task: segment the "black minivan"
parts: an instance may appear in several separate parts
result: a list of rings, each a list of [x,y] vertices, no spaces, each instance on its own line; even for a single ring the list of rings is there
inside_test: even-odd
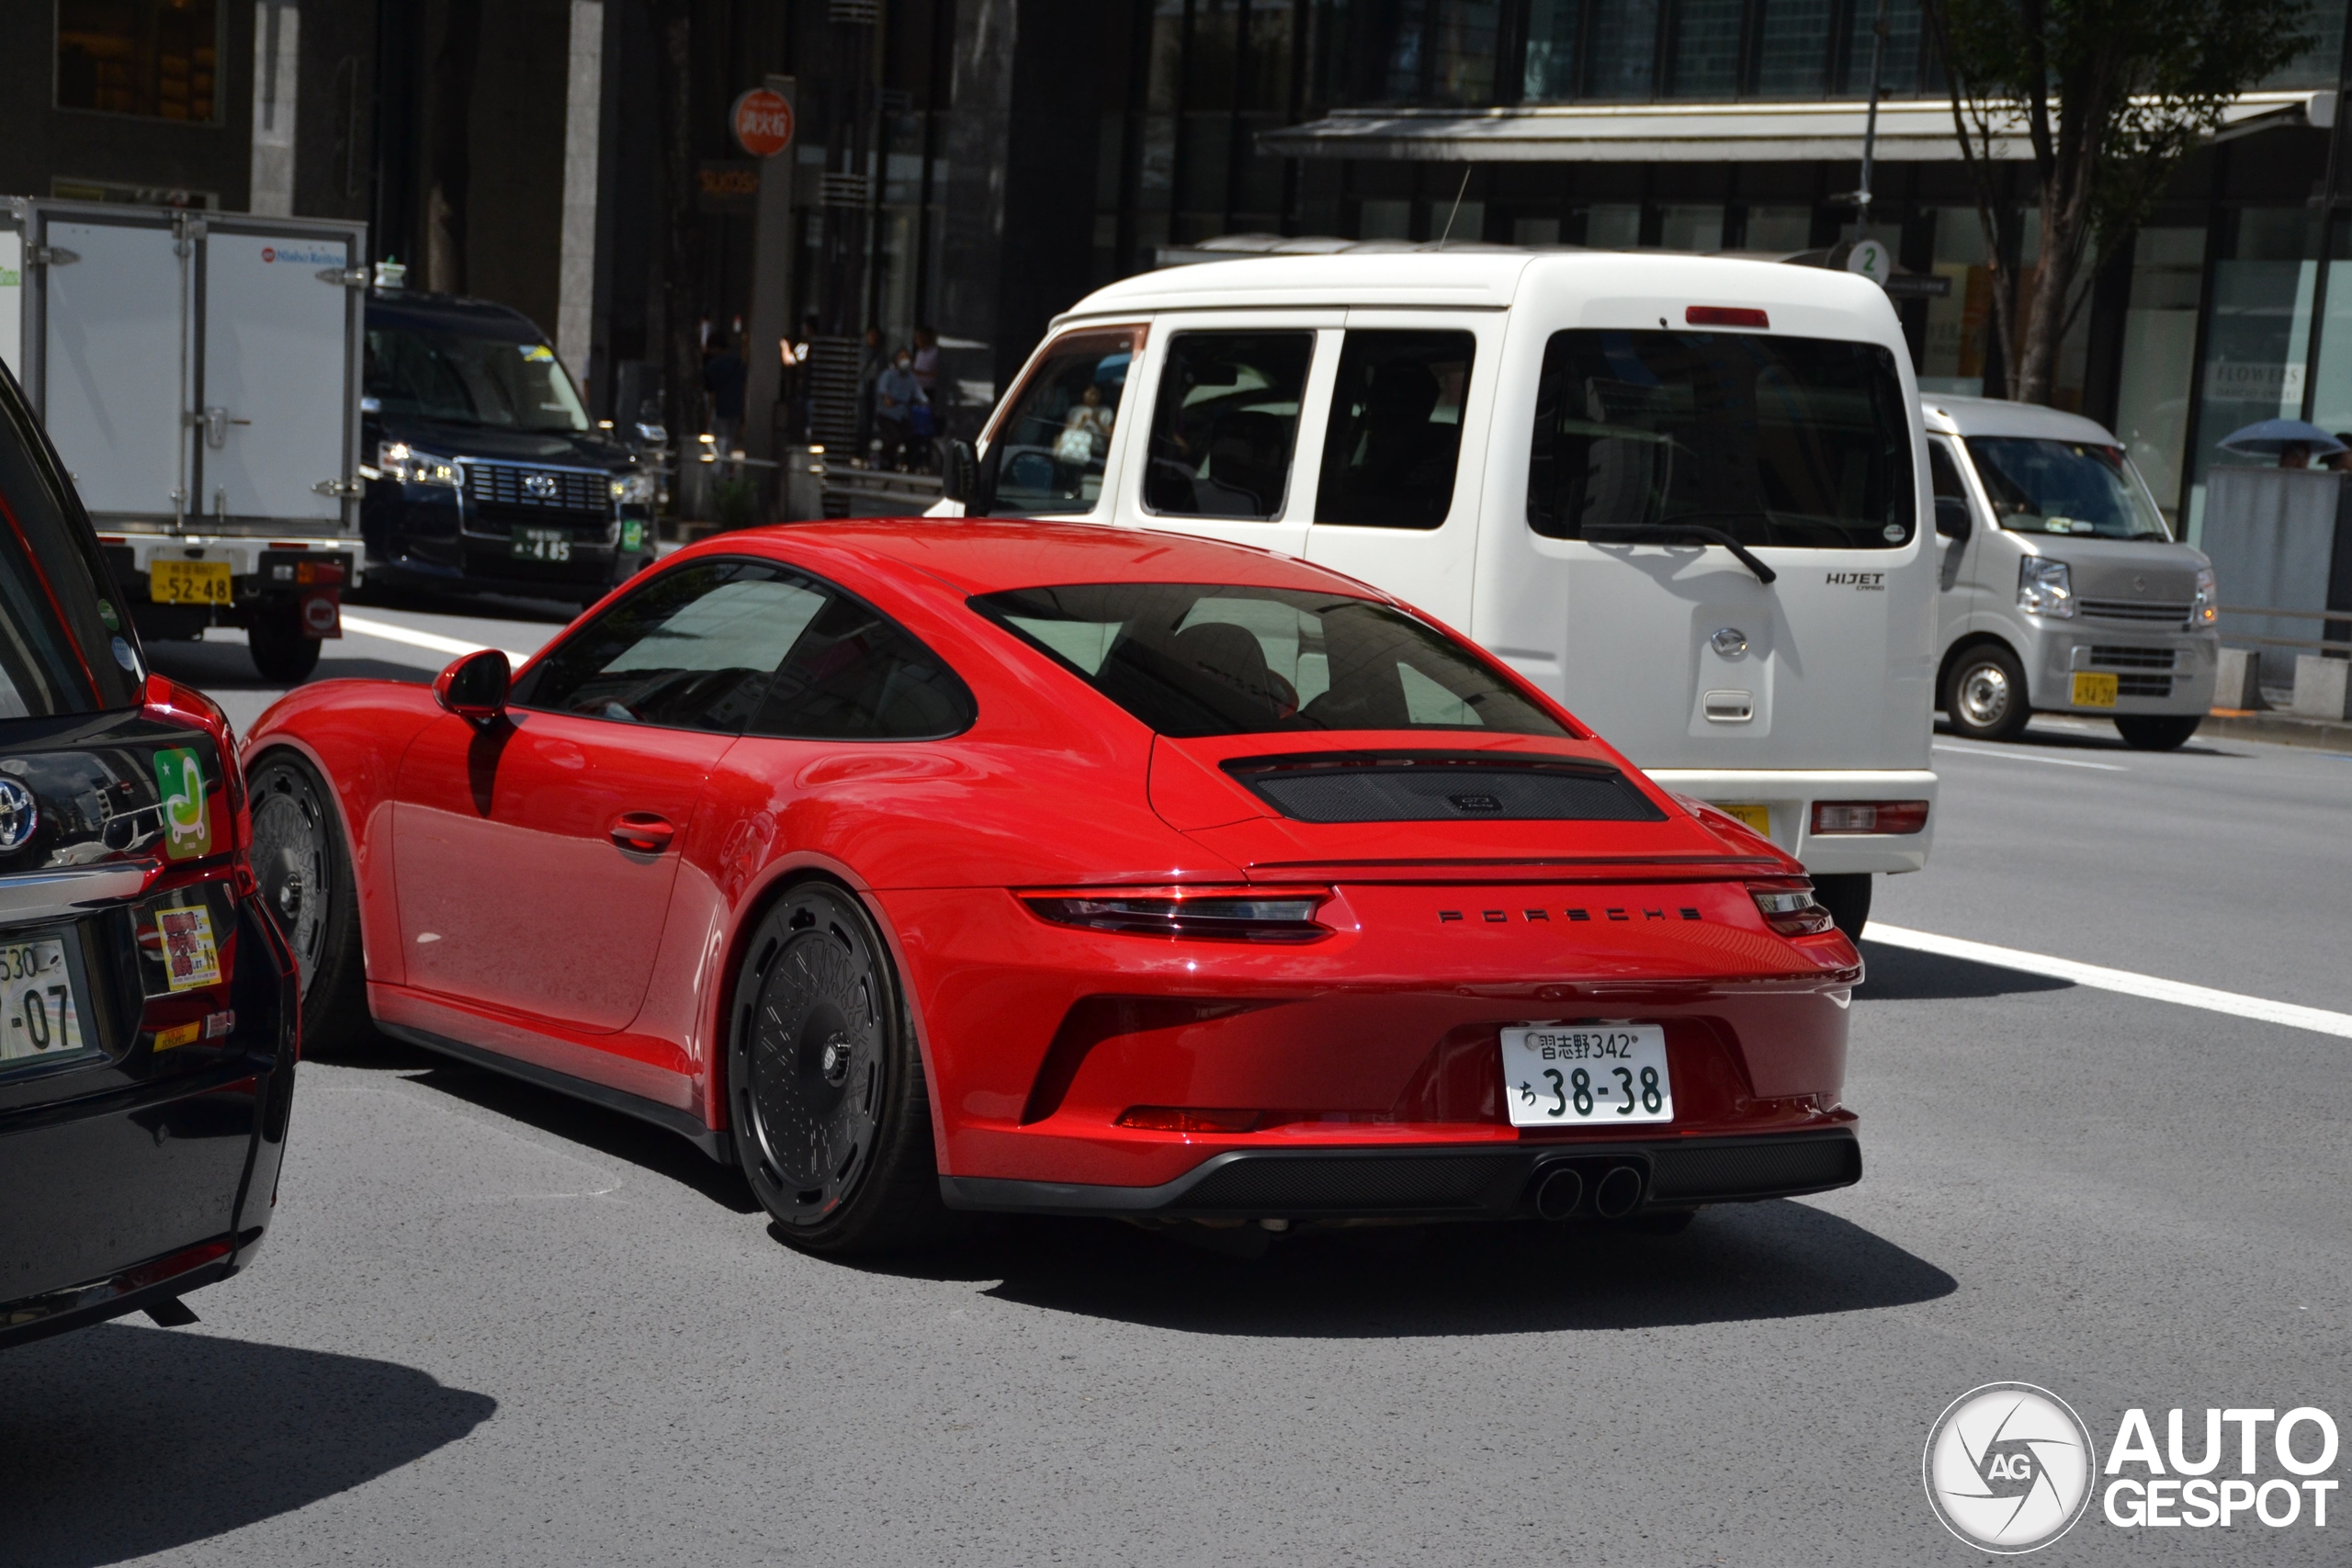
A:
[[[136,632],[108,578],[92,525],[12,377],[0,367],[0,1348],[142,1309],[165,1324],[193,1320],[179,1297],[245,1268],[262,1241],[276,1199],[298,1056],[297,960],[261,902],[252,866],[253,825],[228,720],[203,694],[146,671]]]
[[[591,604],[654,558],[657,476],[589,419],[575,385],[537,326],[519,311],[490,302],[379,288],[368,298],[362,411],[365,492],[361,511],[368,581],[389,586],[492,592]]]

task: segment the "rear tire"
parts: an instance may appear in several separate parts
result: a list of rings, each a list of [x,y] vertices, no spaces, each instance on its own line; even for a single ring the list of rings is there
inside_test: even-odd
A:
[[[297,685],[308,679],[320,662],[322,647],[322,640],[303,635],[298,612],[291,608],[257,610],[248,627],[249,649],[254,667],[264,679],[277,684]]]
[[[1815,901],[1828,910],[1838,929],[1853,942],[1859,943],[1871,907],[1872,883],[1871,874],[1836,874],[1813,876]]]
[[[737,1161],[784,1240],[803,1251],[838,1256],[893,1249],[937,1239],[950,1224],[940,1196],[923,1070],[887,948],[858,898],[835,884],[811,880],[788,888],[754,929],[737,980],[728,1060],[728,1097]]]
[[[254,838],[251,858],[262,902],[277,923],[298,963],[301,1009],[301,1043],[306,1055],[362,1043],[373,1031],[365,991],[365,962],[349,853],[328,787],[315,769],[289,750],[267,752],[248,775]]]
[[[2196,732],[2201,723],[2203,715],[2168,716],[2117,716],[2113,721],[2121,738],[2132,748],[2147,750],[2173,750],[2185,744]]]
[[[1953,728],[1964,737],[1986,741],[2010,741],[2023,732],[2031,715],[2025,674],[2017,658],[2005,647],[1988,642],[1969,649],[1953,661],[1943,695],[1943,708]]]

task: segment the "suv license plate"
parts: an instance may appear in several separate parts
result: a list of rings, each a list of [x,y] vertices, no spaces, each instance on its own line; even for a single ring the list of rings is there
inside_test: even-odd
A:
[[[66,961],[63,942],[58,938],[37,939],[0,943],[0,1063],[61,1059],[80,1055],[88,1049],[82,1029],[84,1010],[74,975]]]
[[[1656,1024],[1593,1023],[1505,1027],[1500,1032],[1505,1099],[1514,1126],[1614,1125],[1670,1122],[1674,1116],[1663,1027]]]
[[[512,554],[516,558],[549,562],[567,562],[571,559],[571,540],[568,531],[537,528],[515,528],[512,537]]]
[[[225,561],[154,559],[150,565],[150,599],[158,604],[230,604],[232,601],[232,575],[231,564]]]
[[[2075,672],[2072,678],[2072,703],[2077,706],[2113,707],[2117,705],[2119,694],[2119,677],[2113,674],[2086,672]]]

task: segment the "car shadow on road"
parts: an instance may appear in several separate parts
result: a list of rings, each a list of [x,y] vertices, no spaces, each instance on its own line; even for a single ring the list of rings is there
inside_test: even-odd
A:
[[[1193,1333],[1279,1337],[1409,1337],[1623,1329],[1873,1311],[1940,1298],[1958,1289],[1953,1276],[1849,1221],[1803,1202],[1781,1201],[1705,1209],[1681,1235],[1654,1237],[1614,1229],[1523,1222],[1306,1232],[1278,1238],[1261,1258],[1217,1256],[1175,1238],[1108,1221],[1004,1221],[976,1227],[978,1234],[953,1250],[865,1267],[918,1277],[997,1280],[989,1296],[1041,1308]]]
[[[1864,957],[1866,979],[1854,992],[1860,1002],[1962,999],[2072,989],[2072,981],[1871,942],[1866,929],[1860,947]]]
[[[149,660],[157,672],[201,690],[280,690],[285,684],[258,674],[243,643],[221,641],[157,641],[145,645]],[[419,683],[431,682],[437,671],[418,666],[372,659],[338,657],[331,653],[324,656],[304,684],[336,679],[387,679]]]
[[[0,1354],[0,1558],[16,1568],[87,1568],[186,1546],[287,1513],[372,1481],[468,1436],[498,1408],[490,1395],[444,1385],[419,1370],[387,1361],[187,1333],[111,1324]]]

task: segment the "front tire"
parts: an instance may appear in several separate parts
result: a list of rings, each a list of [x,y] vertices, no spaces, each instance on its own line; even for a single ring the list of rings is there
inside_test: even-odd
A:
[[[2201,723],[2203,715],[2168,716],[2116,716],[2113,721],[2121,738],[2133,749],[2147,750],[2173,750],[2185,744],[2196,732]]]
[[[753,931],[736,985],[728,1060],[729,1105],[737,1158],[752,1188],[788,1244],[812,1253],[840,1255],[882,1251],[931,1240],[944,1230],[948,1217],[939,1196],[927,1093],[910,1024],[886,947],[859,900],[835,884],[808,880],[787,889]]]
[[[1815,901],[1828,910],[1838,930],[1847,935],[1849,941],[1859,943],[1871,907],[1872,881],[1871,874],[1832,874],[1813,876]]]
[[[1962,736],[1986,741],[2010,741],[2023,732],[2031,714],[2025,674],[2017,658],[2006,647],[1987,643],[1971,649],[1954,661],[1945,687],[1943,707],[1952,726]]]
[[[328,787],[315,769],[290,750],[266,753],[248,776],[254,834],[251,860],[262,901],[277,921],[298,963],[301,1009],[301,1041],[305,1054],[358,1044],[372,1028],[365,992],[365,964],[350,857]]]

